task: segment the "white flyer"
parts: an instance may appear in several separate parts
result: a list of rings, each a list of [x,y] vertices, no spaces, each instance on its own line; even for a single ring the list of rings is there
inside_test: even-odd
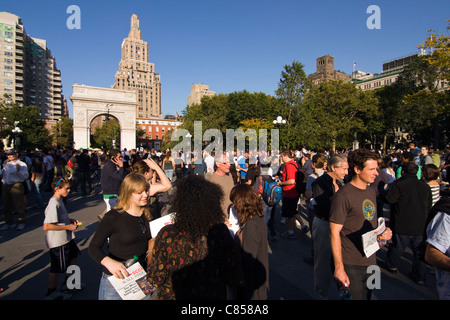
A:
[[[367,258],[377,251],[378,251],[381,246],[378,240],[378,236],[382,234],[386,229],[385,223],[385,219],[383,218],[379,218],[378,221],[378,226],[377,228],[362,235],[362,243],[364,252]]]
[[[128,278],[123,279],[119,279],[113,276],[108,277],[108,279],[113,286],[117,291],[123,300],[141,300],[152,292],[152,287],[146,278],[147,274],[146,272],[139,262],[136,262],[126,270],[129,274]]]
[[[174,220],[174,214],[173,213],[161,217],[157,219],[150,221],[150,223],[149,224],[152,238],[155,238],[161,229],[165,226],[171,224],[173,224]]]

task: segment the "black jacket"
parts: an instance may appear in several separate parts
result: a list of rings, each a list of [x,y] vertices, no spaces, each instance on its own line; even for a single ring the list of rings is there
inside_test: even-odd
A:
[[[103,194],[119,194],[120,186],[125,176],[124,169],[123,167],[119,167],[110,160],[105,163],[105,164],[101,172],[101,183]]]
[[[406,174],[392,183],[382,199],[391,205],[390,218],[390,226],[395,233],[403,235],[417,236],[422,235],[426,226],[427,218],[431,208],[432,202],[431,189],[424,181],[417,179],[417,174]]]
[[[330,216],[331,199],[335,193],[335,190],[332,177],[326,173],[316,179],[315,180],[312,185],[312,197],[317,203],[314,207],[314,211],[316,216],[321,219],[328,221]],[[337,180],[337,183],[340,187],[344,184]]]

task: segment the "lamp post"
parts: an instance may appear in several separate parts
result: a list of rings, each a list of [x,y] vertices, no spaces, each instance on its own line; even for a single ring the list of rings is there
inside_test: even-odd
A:
[[[61,147],[61,136],[62,138],[61,131],[61,124],[62,120],[61,118],[57,120],[59,127],[59,138],[58,143],[60,149]]]
[[[281,129],[281,125],[282,125],[286,124],[286,120],[281,117],[283,116],[277,116],[277,117],[274,121],[273,119],[273,124],[274,124],[276,128],[277,124]],[[281,134],[279,134],[279,140],[281,140]]]
[[[20,138],[16,135],[22,133],[23,131],[18,127],[19,121],[15,121],[14,124],[15,128],[12,131],[14,138],[14,143],[13,148],[16,149],[17,149],[17,146],[20,145]]]
[[[281,124],[286,124],[286,120],[284,119],[280,116],[279,116],[274,120],[273,121],[274,125]]]

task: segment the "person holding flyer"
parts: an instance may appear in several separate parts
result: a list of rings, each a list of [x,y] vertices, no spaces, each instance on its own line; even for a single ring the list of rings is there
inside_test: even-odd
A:
[[[371,299],[371,290],[367,287],[366,282],[368,275],[367,268],[372,265],[376,265],[376,255],[365,256],[362,246],[362,235],[378,227],[376,204],[376,195],[374,190],[367,185],[373,183],[377,175],[378,159],[379,155],[369,150],[358,149],[349,153],[348,158],[349,170],[352,180],[338,191],[333,197],[330,210],[330,238],[335,270],[334,277],[338,285],[342,288],[347,287],[350,291],[352,298],[356,300]],[[380,237],[380,240],[390,240],[392,236],[391,230],[388,227]]]
[[[105,214],[98,227],[93,237],[89,247],[89,253],[92,258],[102,266],[103,274],[100,282],[99,293],[99,300],[122,300],[122,298],[114,287],[109,279],[112,276],[118,279],[124,279],[129,276],[125,262],[136,256],[136,260],[146,270],[146,253],[151,242],[151,235],[149,227],[149,222],[151,219],[147,202],[149,195],[149,184],[147,179],[142,175],[138,173],[131,173],[125,177],[121,185],[118,200],[115,207]],[[103,250],[104,244],[108,241],[109,252],[107,253]]]

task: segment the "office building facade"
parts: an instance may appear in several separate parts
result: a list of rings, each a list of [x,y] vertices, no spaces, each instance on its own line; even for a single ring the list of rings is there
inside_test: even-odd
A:
[[[123,40],[121,47],[121,60],[119,64],[119,68],[115,76],[115,81],[114,88],[124,90],[131,90],[136,92],[137,102],[136,119],[145,119],[155,117],[162,118],[161,107],[161,82],[160,75],[155,72],[155,65],[149,62],[149,43],[142,40],[142,34],[139,25],[139,20],[137,14],[132,14],[130,30],[128,37]]]

